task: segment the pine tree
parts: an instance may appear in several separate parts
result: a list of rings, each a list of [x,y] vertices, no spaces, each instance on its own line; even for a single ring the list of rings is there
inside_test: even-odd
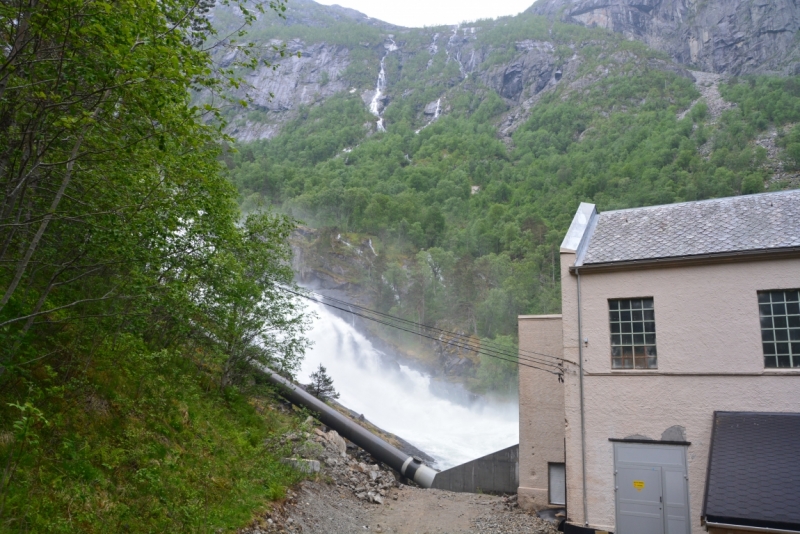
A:
[[[327,370],[321,363],[317,370],[310,375],[311,382],[307,388],[307,391],[313,395],[324,401],[330,399],[338,399],[340,395],[333,386],[333,381],[331,377],[327,375]]]

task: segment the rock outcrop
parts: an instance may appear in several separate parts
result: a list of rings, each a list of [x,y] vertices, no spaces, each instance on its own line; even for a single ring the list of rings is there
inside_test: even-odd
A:
[[[794,0],[539,0],[529,9],[533,13],[588,27],[601,27],[644,42],[653,48],[668,53],[675,61],[705,71],[735,75],[758,73],[800,74],[800,51],[795,38],[800,26],[800,4]]]

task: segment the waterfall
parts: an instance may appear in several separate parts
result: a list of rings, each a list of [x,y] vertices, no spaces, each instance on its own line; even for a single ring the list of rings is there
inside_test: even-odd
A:
[[[380,69],[376,85],[375,93],[371,101],[369,108],[370,112],[378,118],[377,125],[378,131],[384,132],[386,131],[382,114],[382,100],[386,87],[385,60],[389,53],[398,49],[393,39],[388,39],[389,43],[386,47],[386,52],[380,62]]]
[[[308,336],[315,344],[307,353],[298,377],[301,382],[307,383],[312,372],[321,364],[326,367],[335,387],[340,394],[339,402],[358,413],[379,427],[401,437],[436,459],[436,468],[445,469],[518,443],[518,402],[505,402],[476,398],[459,385],[438,381],[423,373],[397,362],[391,355],[379,350],[352,325],[319,304],[311,304],[310,308],[319,316]]]

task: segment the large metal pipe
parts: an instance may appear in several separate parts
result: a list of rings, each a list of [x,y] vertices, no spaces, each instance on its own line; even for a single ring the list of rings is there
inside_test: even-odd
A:
[[[270,381],[280,387],[282,395],[294,404],[305,406],[318,414],[318,419],[327,426],[335,430],[341,435],[365,450],[378,460],[396,470],[403,476],[413,480],[421,486],[427,488],[431,487],[437,472],[423,463],[421,459],[408,455],[354,422],[304,390],[269,369],[265,369],[265,373]]]

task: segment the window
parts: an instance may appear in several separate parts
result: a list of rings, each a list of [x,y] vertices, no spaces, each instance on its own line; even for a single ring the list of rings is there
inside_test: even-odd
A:
[[[609,300],[611,341],[612,368],[619,369],[656,369],[657,365],[656,339],[653,298],[639,298],[637,299]]]
[[[781,368],[800,367],[800,290],[783,290],[763,291],[758,293],[758,299],[765,367],[770,368]]]

